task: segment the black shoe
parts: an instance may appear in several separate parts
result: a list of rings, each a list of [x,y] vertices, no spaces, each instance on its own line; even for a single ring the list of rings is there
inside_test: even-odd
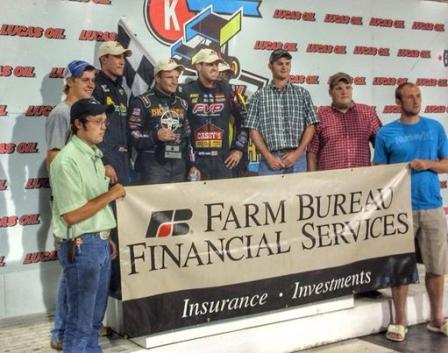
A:
[[[383,298],[383,294],[379,291],[378,290],[374,290],[372,291],[363,292],[359,293],[355,293],[354,297],[357,299],[360,298],[379,299],[381,299]]]
[[[112,329],[110,327],[102,325],[99,330],[98,333],[99,336],[103,337],[107,336],[111,336],[112,334]]]
[[[61,351],[63,350],[63,341],[59,341],[51,340],[50,342],[50,346],[51,348],[56,350]]]

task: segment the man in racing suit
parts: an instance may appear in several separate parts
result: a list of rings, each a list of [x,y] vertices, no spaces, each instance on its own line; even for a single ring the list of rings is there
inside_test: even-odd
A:
[[[189,131],[186,116],[187,105],[183,99],[175,95],[178,85],[178,79],[183,68],[172,59],[158,61],[154,71],[156,86],[147,92],[131,100],[129,109],[130,115],[128,121],[131,144],[137,151],[137,157],[134,169],[141,174],[141,183],[160,183],[181,182],[186,180],[186,172],[189,143]]]
[[[232,89],[227,83],[218,80],[218,64],[223,61],[214,50],[206,48],[201,50],[193,57],[192,61],[198,73],[198,79],[187,84],[182,89],[182,95],[188,104],[188,119],[191,130],[191,137],[194,156],[193,167],[198,169],[201,180],[231,178],[233,168],[237,166],[241,159],[243,149],[247,146],[248,134],[247,130],[240,128],[244,113],[234,96]],[[235,132],[233,140],[229,142],[229,123],[231,114],[235,119]]]
[[[125,56],[131,56],[133,51],[123,48],[120,43],[112,41],[102,43],[99,49],[98,56],[101,65],[101,69],[96,77],[95,88],[93,95],[100,103],[108,105],[113,104],[115,107],[115,111],[107,115],[108,119],[108,126],[102,143],[98,146],[103,154],[103,161],[106,171],[106,175],[110,178],[111,184],[119,183],[125,185],[129,184],[130,180],[130,160],[128,151],[127,132],[127,95],[121,84],[124,71],[125,61]]]

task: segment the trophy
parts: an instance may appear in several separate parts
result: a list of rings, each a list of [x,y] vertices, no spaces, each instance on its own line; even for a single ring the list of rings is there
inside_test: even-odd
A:
[[[165,142],[165,146],[164,157],[170,159],[182,159],[181,143],[180,132],[177,131],[181,128],[181,119],[180,115],[176,112],[172,110],[166,110],[162,115],[160,119],[160,123],[163,128],[167,128],[176,133],[176,140],[174,141]]]

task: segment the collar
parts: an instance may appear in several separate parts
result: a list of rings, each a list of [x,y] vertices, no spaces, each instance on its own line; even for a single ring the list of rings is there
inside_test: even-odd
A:
[[[170,94],[168,95],[160,90],[156,87],[153,88],[154,93],[158,98],[170,101],[170,102],[174,102],[175,100],[175,94]]]
[[[289,80],[287,83],[283,88],[279,90],[274,84],[273,81],[271,81],[268,87],[272,90],[276,91],[277,92],[281,92],[288,91],[292,85]]]
[[[122,76],[117,78],[115,81],[113,80],[108,76],[101,70],[100,70],[97,76],[97,79],[99,79],[108,83],[115,86],[121,86],[121,85],[123,78]]]
[[[331,106],[331,109],[334,111],[344,114],[356,108],[356,103],[352,100],[351,104],[346,112],[343,112],[335,107],[332,102]]]
[[[199,78],[198,77],[197,81],[199,88],[203,91],[210,91],[212,92],[216,90],[219,81],[215,81],[214,83],[214,87],[208,87],[204,86],[202,82],[201,82]]]
[[[95,161],[102,158],[103,156],[102,152],[101,151],[96,145],[94,146],[90,146],[84,141],[77,136],[76,135],[72,136],[71,141],[76,148],[81,152],[86,155],[90,158]]]

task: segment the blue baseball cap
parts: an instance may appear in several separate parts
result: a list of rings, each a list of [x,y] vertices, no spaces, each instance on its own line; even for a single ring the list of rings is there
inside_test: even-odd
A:
[[[68,65],[64,71],[64,78],[80,77],[83,73],[84,71],[89,70],[95,70],[95,67],[85,61],[79,60],[72,60]]]

